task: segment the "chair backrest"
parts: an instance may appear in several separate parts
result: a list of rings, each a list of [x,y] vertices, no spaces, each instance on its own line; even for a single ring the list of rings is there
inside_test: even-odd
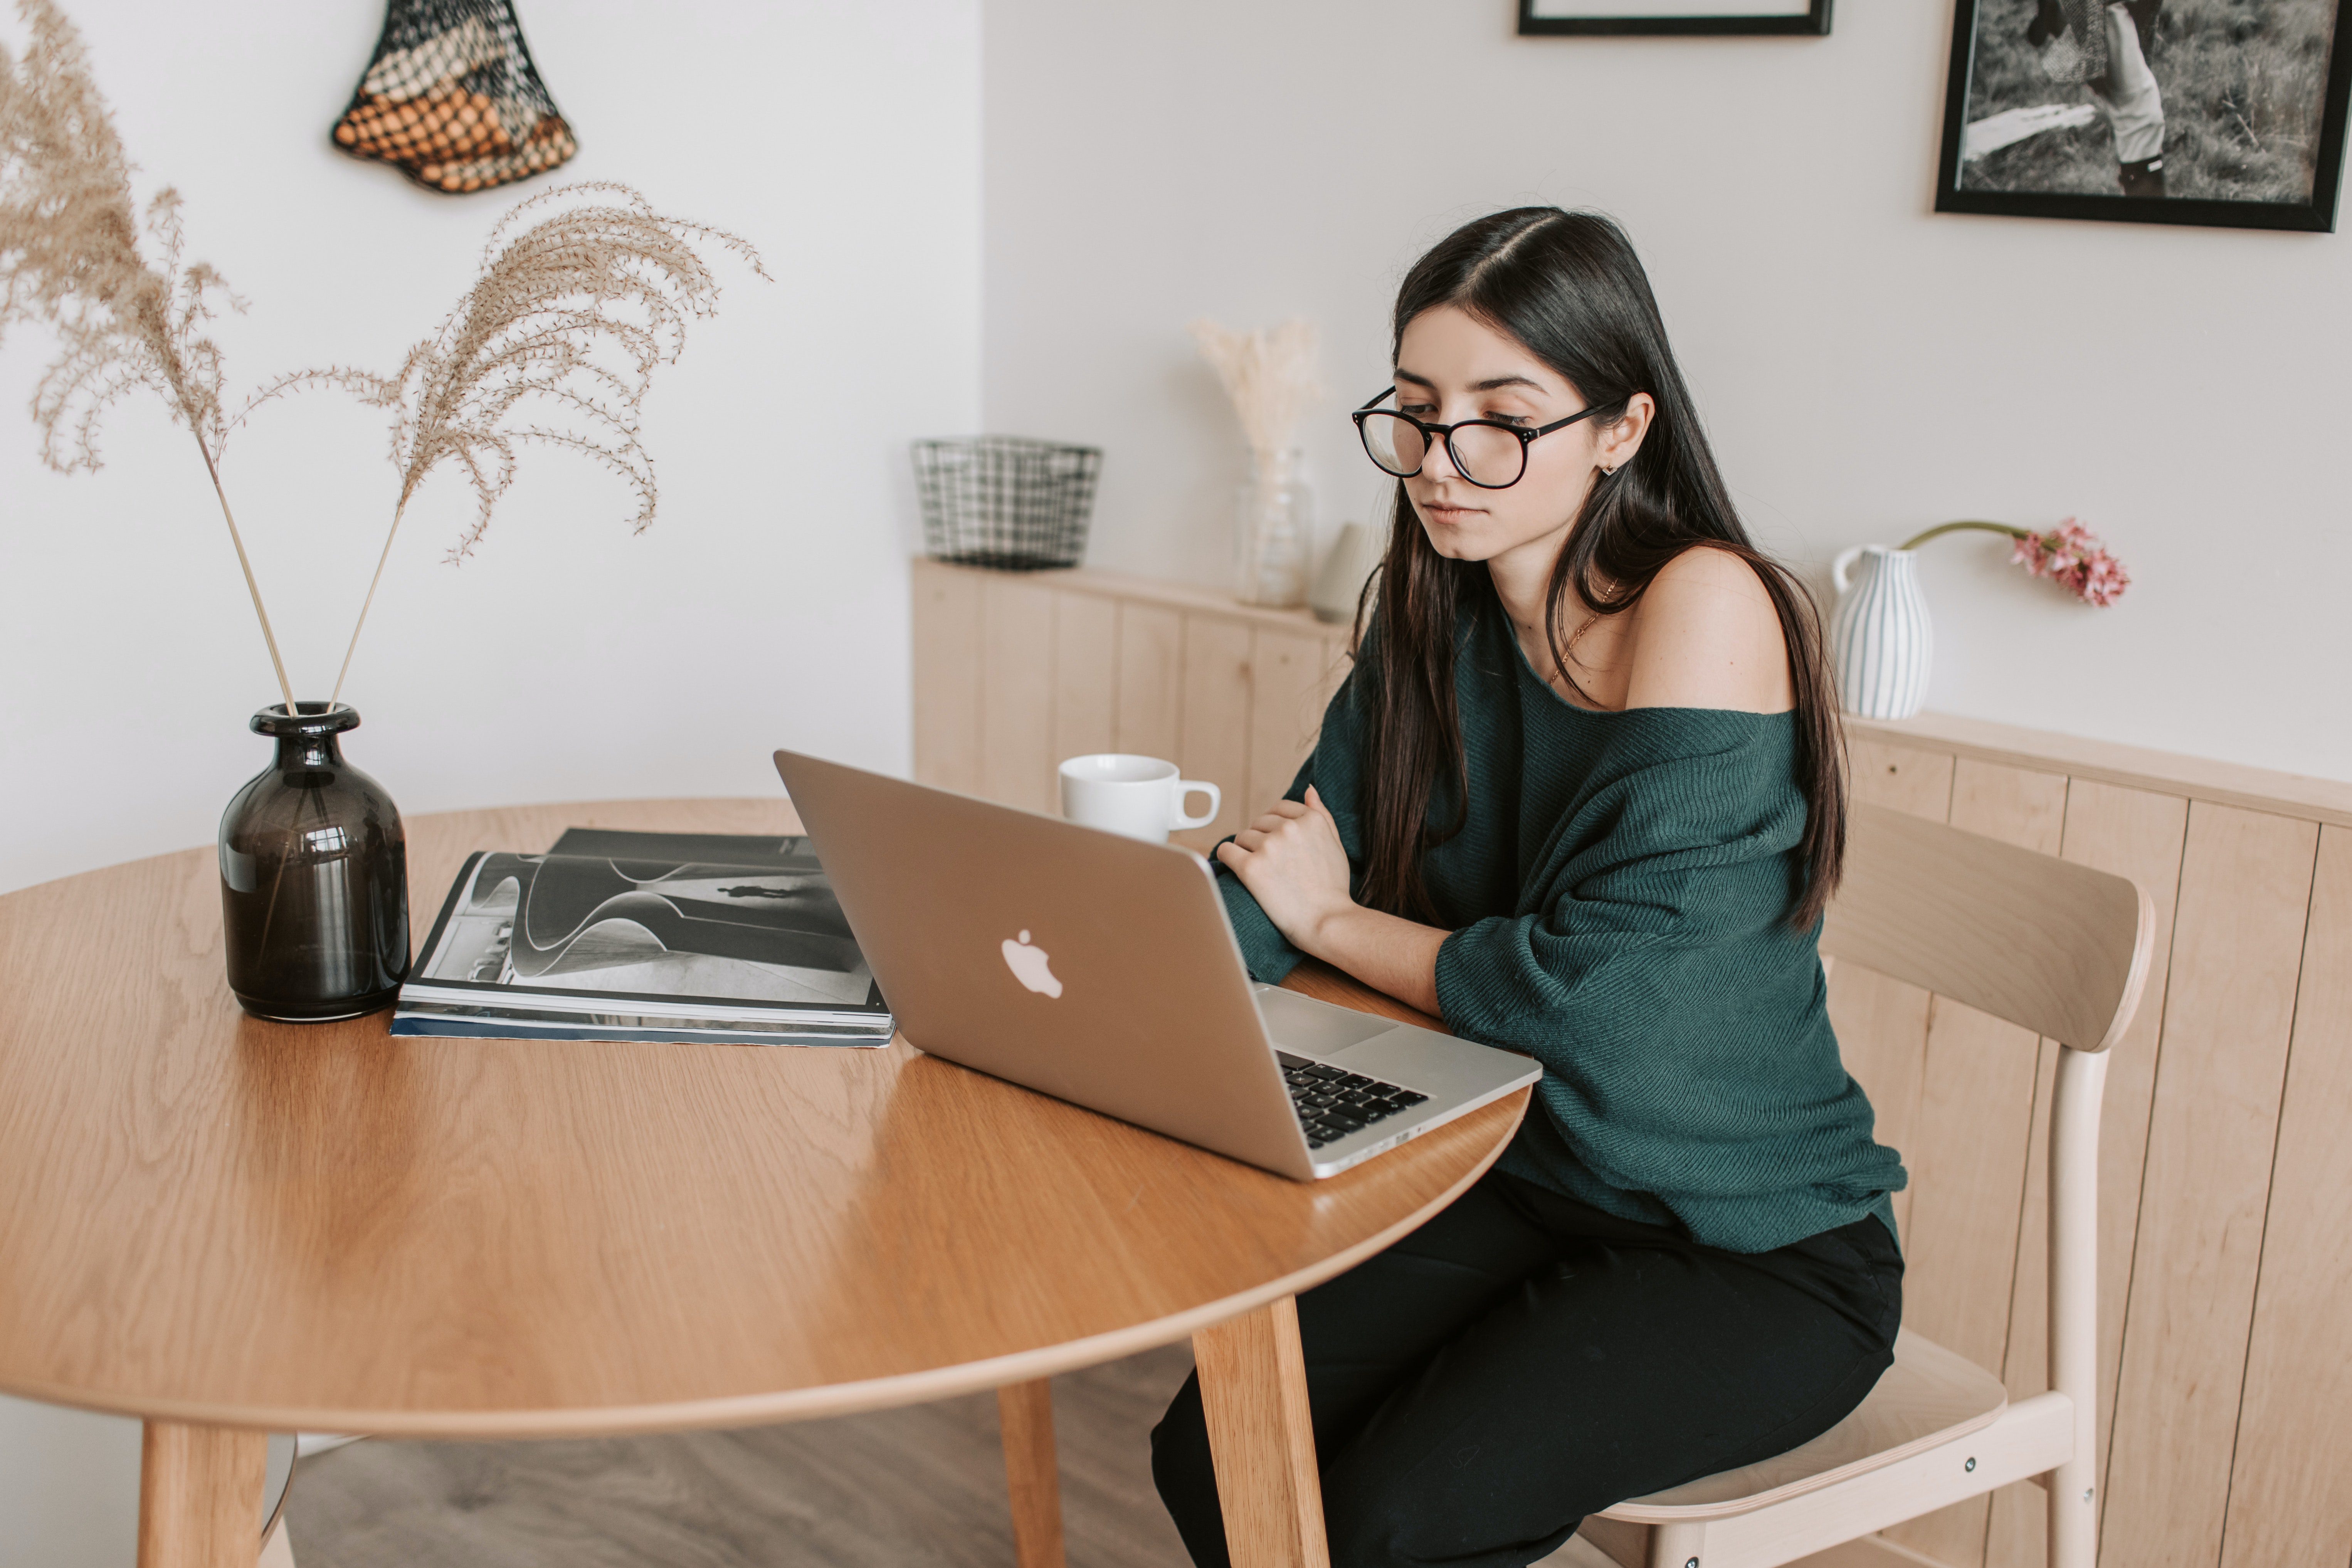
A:
[[[2121,1036],[2136,1010],[2150,962],[2156,921],[2151,899],[2124,878],[1889,809],[1857,803],[1851,811],[1844,878],[1829,909],[1821,942],[1822,952],[1967,1005],[2079,1050],[2105,1050]]]

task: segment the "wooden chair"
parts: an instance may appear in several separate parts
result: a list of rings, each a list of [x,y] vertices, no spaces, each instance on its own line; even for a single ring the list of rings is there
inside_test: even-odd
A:
[[[2150,897],[2127,879],[1880,807],[1854,807],[1844,879],[1821,937],[1825,964],[1840,958],[2026,1027],[2062,1045],[2049,1136],[2049,1392],[2011,1403],[2000,1377],[1907,1330],[1898,1335],[1895,1363],[1861,1405],[1830,1432],[1777,1458],[1622,1503],[1586,1521],[1580,1534],[1625,1568],[1763,1568],[1788,1563],[2026,1478],[2042,1477],[2047,1491],[2048,1568],[2094,1568],[2095,1555],[2097,1149],[2105,1055],[2133,1017],[2150,961],[2155,916]]]

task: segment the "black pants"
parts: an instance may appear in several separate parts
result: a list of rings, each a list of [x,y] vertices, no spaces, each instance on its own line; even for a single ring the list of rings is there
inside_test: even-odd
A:
[[[1625,1500],[1781,1453],[1827,1430],[1857,1405],[1889,1364],[1900,1315],[1901,1256],[1884,1225],[1873,1216],[1768,1253],[1746,1255],[1699,1246],[1666,1229],[1620,1219],[1519,1179],[1492,1172],[1445,1212],[1392,1247],[1297,1300],[1332,1568],[1436,1564],[1521,1568],[1558,1548],[1587,1514]],[[1196,1563],[1221,1568],[1230,1563],[1196,1378],[1184,1384],[1151,1438],[1155,1481]]]

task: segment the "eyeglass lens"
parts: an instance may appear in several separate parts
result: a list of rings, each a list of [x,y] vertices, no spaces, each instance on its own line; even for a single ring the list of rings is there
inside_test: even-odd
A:
[[[1455,426],[1447,442],[1451,459],[1465,479],[1481,486],[1505,487],[1518,479],[1525,464],[1526,446],[1516,432],[1496,424],[1470,423]],[[1432,441],[1411,419],[1381,410],[1369,414],[1362,422],[1364,444],[1374,463],[1393,475],[1408,478],[1421,469]]]

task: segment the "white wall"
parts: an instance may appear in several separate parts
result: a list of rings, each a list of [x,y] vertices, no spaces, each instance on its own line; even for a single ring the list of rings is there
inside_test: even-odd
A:
[[[973,426],[978,399],[977,0],[669,5],[619,0],[521,8],[532,49],[583,149],[557,177],[474,197],[441,197],[331,151],[325,137],[368,59],[382,8],[271,1],[217,11],[121,0],[71,0],[144,188],[175,182],[185,195],[192,255],[214,261],[252,306],[221,328],[236,384],[317,363],[393,367],[469,285],[488,228],[520,195],[571,177],[626,180],[667,211],[736,230],[761,247],[774,284],[725,259],[719,315],[692,325],[682,361],[658,370],[644,414],[662,499],[649,531],[630,535],[634,502],[616,479],[564,453],[530,449],[478,555],[457,569],[440,562],[472,510],[462,481],[436,476],[409,514],[345,694],[363,716],[346,755],[383,782],[405,812],[552,798],[760,794],[778,788],[767,753],[782,742],[903,770],[909,742],[904,564],[913,507],[905,442]],[[104,471],[66,479],[39,467],[26,405],[49,344],[31,329],[0,347],[0,889],[210,839],[226,800],[268,756],[245,721],[278,695],[199,455],[151,399],[124,404],[109,424]],[[300,697],[326,695],[394,497],[381,418],[331,393],[268,408],[231,443],[225,474]]]
[[[1522,202],[1597,206],[1622,219],[1642,251],[1738,499],[1768,549],[1819,563],[1852,542],[1897,542],[1929,522],[1971,515],[2048,524],[2074,512],[2108,537],[2137,579],[2120,606],[2097,612],[2006,565],[1986,536],[1939,541],[1923,565],[1939,640],[1931,708],[2328,776],[2352,779],[2352,731],[2341,689],[2352,656],[2341,446],[2352,390],[2338,363],[2352,314],[2352,238],[1933,215],[1931,210],[1950,4],[1846,4],[1829,39],[1517,39],[1509,0],[1434,6],[1408,0],[1202,0],[1184,5],[1102,5],[1091,0],[986,0],[985,413],[991,427],[1097,442],[1107,447],[1093,562],[1222,584],[1229,552],[1229,489],[1243,463],[1235,426],[1181,329],[1198,313],[1241,327],[1300,313],[1322,327],[1330,388],[1311,444],[1326,522],[1366,517],[1381,495],[1342,412],[1382,385],[1393,288],[1418,252],[1469,216]]]
[[[784,742],[903,772],[909,733],[904,557],[913,532],[906,441],[972,429],[978,419],[978,1],[573,0],[520,7],[532,49],[583,149],[558,177],[478,197],[437,197],[329,150],[325,137],[368,59],[382,6],[264,0],[226,8],[69,0],[145,188],[175,182],[186,196],[191,253],[218,265],[253,308],[223,326],[234,381],[338,361],[391,369],[470,283],[484,235],[513,200],[569,177],[627,180],[666,211],[734,229],[761,247],[774,284],[724,261],[720,315],[692,326],[683,361],[657,372],[644,421],[662,486],[660,515],[641,537],[619,483],[562,455],[530,450],[478,556],[457,570],[438,563],[471,510],[462,483],[436,478],[405,524],[346,693],[364,717],[346,755],[383,782],[405,812],[552,798],[765,794],[778,788],[767,753]],[[49,343],[29,330],[0,347],[0,889],[211,839],[223,805],[269,754],[245,721],[278,696],[194,443],[149,403],[126,404],[110,423],[105,470],[68,479],[38,467],[26,405]],[[231,444],[226,477],[301,696],[324,696],[388,518],[394,486],[377,416],[330,395],[271,409]],[[135,1427],[0,1400],[0,1568],[128,1563],[135,1508]],[[423,920],[443,889],[415,889]]]

